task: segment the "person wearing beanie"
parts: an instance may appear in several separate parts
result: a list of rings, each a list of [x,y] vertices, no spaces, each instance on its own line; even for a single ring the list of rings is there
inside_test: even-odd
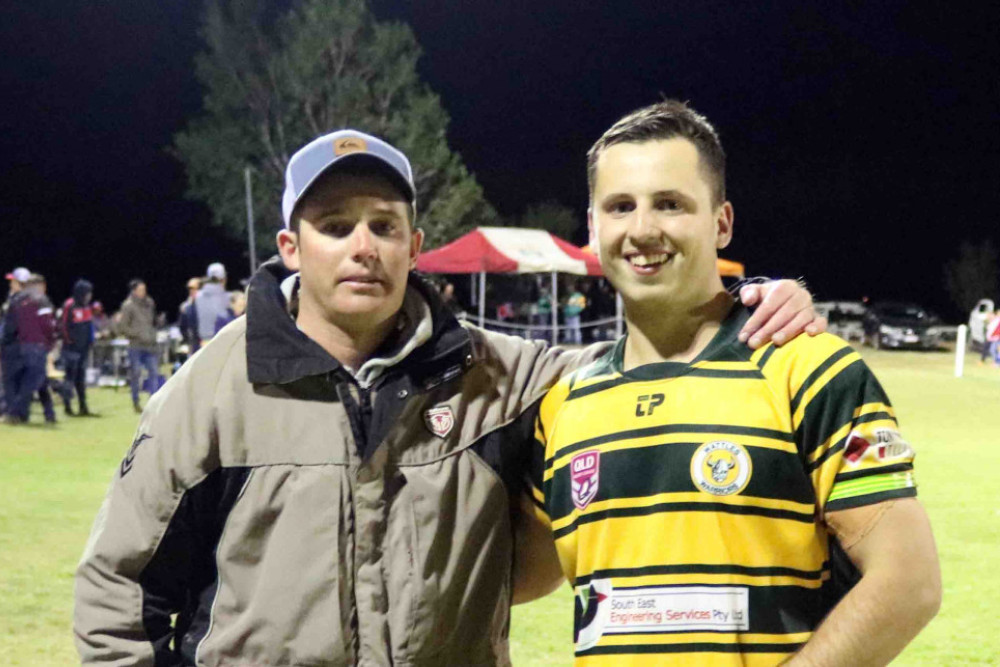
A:
[[[92,305],[93,284],[84,279],[80,279],[74,284],[72,296],[64,302],[60,322],[59,331],[63,341],[62,356],[66,385],[75,391],[78,402],[78,416],[95,416],[88,409],[86,394],[86,371],[87,361],[95,336]],[[63,394],[66,414],[74,415],[70,399],[70,392]]]

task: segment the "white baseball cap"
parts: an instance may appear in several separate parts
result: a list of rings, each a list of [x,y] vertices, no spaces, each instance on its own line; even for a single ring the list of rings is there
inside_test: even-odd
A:
[[[286,170],[285,187],[282,204],[282,210],[285,226],[289,226],[293,210],[310,186],[325,172],[335,165],[365,161],[369,161],[388,168],[387,172],[401,189],[415,209],[415,189],[412,168],[408,159],[402,152],[376,137],[351,129],[344,129],[319,137],[297,151],[290,160]]]
[[[6,280],[15,280],[23,284],[28,283],[31,277],[31,273],[26,267],[18,267],[6,275]]]
[[[207,267],[206,276],[210,278],[219,279],[223,279],[227,276],[224,264],[217,262],[211,264]]]

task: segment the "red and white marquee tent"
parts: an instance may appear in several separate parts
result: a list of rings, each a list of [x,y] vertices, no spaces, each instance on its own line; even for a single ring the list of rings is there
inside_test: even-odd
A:
[[[603,275],[599,261],[590,246],[578,247],[543,230],[508,227],[479,227],[450,243],[419,255],[416,268],[424,273],[479,274],[478,294],[479,324],[483,325],[485,318],[485,277],[487,273],[552,273],[552,303],[558,304],[556,273],[597,276]],[[718,259],[719,275],[743,277],[744,267],[741,263]],[[553,341],[557,327],[557,310],[553,307]],[[618,298],[617,318],[619,322],[617,329],[621,331],[621,302]]]
[[[485,277],[487,273],[552,273],[552,303],[558,304],[556,273],[602,276],[599,262],[595,256],[543,230],[506,227],[480,227],[441,247],[421,254],[418,258],[417,270],[428,273],[450,273],[479,274],[478,305],[480,326],[485,320]],[[553,333],[557,327],[557,308],[553,307]]]
[[[417,270],[430,273],[544,273],[557,272],[581,275],[602,275],[599,263],[594,255],[588,253],[544,230],[507,227],[479,227],[450,243],[439,248],[421,254],[418,259]]]

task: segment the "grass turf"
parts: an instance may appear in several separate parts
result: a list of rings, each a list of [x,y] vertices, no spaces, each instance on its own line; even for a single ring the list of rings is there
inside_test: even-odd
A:
[[[967,360],[965,379],[952,378],[952,356],[941,353],[863,351],[895,404],[904,434],[916,447],[919,494],[931,517],[941,555],[945,594],[941,613],[896,662],[901,665],[946,665],[1000,664],[1000,636],[995,631],[1000,606],[1000,523],[997,478],[1000,467],[1000,449],[989,449],[1000,430],[1000,369],[978,365],[977,357]],[[90,403],[102,418],[63,418],[55,428],[33,425],[13,427],[0,425],[0,665],[76,665],[70,628],[73,571],[108,483],[131,441],[136,422],[127,390],[91,390]],[[549,597],[514,609],[511,642],[515,665],[567,665],[571,663],[571,597],[567,586]]]

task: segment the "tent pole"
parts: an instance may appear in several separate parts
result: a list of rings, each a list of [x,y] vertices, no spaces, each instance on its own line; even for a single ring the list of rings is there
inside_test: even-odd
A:
[[[551,300],[552,334],[552,344],[555,345],[559,344],[558,334],[558,275],[557,271],[551,271],[551,288],[552,296]]]
[[[475,273],[470,273],[470,284],[471,306],[477,306],[476,274]]]
[[[620,293],[616,292],[616,322],[615,326],[616,338],[620,338],[623,334],[623,302]]]
[[[485,294],[485,284],[486,272],[481,270],[479,281],[479,298],[478,309],[479,327],[484,327],[485,311],[485,303],[486,299]]]

